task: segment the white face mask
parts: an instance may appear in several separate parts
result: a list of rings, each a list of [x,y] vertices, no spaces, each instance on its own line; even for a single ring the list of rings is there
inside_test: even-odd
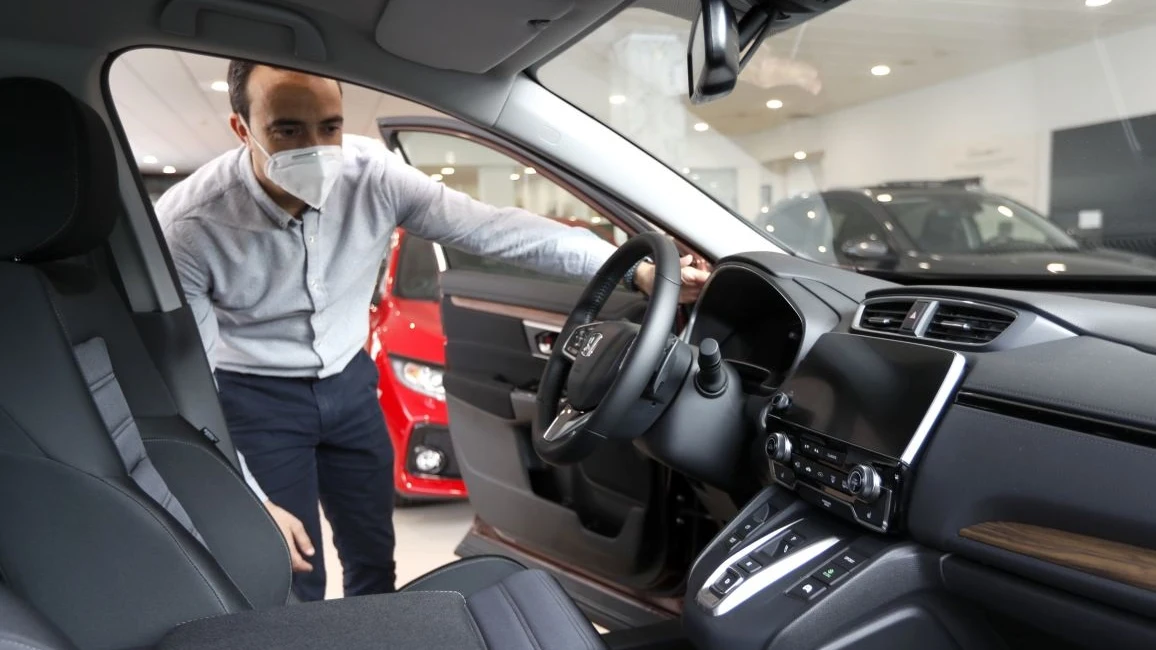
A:
[[[325,145],[287,150],[271,155],[253,136],[252,130],[246,125],[251,140],[267,157],[265,172],[269,180],[312,207],[320,209],[341,174],[344,160],[342,147],[338,145]]]

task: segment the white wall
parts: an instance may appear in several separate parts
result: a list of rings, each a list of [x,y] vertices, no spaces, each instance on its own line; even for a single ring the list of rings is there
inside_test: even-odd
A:
[[[822,153],[822,179],[826,187],[862,185],[892,180],[955,177],[983,175],[988,189],[1012,196],[1045,212],[1048,208],[1051,131],[1156,112],[1156,26],[1150,26],[1012,64],[1004,67],[777,128],[745,139],[743,145],[755,158],[764,161],[785,159],[798,149]]]

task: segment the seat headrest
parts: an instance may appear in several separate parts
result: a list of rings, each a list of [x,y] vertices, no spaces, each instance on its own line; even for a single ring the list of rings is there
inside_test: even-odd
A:
[[[8,131],[0,143],[0,194],[4,201],[0,214],[0,260],[43,261],[61,259],[89,252],[106,241],[120,211],[115,154],[107,128],[97,113],[56,84],[39,79],[9,78],[0,80],[0,111]]]

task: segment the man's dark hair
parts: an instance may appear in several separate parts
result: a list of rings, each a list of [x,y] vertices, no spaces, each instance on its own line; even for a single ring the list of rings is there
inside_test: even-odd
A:
[[[247,124],[249,120],[250,102],[247,86],[252,73],[257,64],[249,61],[239,60],[232,60],[228,66],[227,79],[229,90],[229,98],[232,111],[241,116]]]
[[[277,70],[286,70],[277,66],[242,60],[231,60],[228,67],[227,78],[231,110],[242,117],[247,124],[249,120],[251,101],[248,91],[248,84],[253,71],[259,64]],[[342,83],[338,82],[339,91],[343,93]]]

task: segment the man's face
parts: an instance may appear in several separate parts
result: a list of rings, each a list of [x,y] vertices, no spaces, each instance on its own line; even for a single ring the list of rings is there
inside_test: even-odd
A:
[[[233,128],[244,142],[249,145],[254,157],[255,171],[262,177],[267,158],[260,147],[272,154],[287,150],[323,145],[340,145],[342,141],[343,125],[342,93],[336,81],[306,74],[258,66],[251,73],[248,85],[250,108],[247,131],[236,115],[232,117]],[[254,146],[248,138],[255,138],[261,147]]]

